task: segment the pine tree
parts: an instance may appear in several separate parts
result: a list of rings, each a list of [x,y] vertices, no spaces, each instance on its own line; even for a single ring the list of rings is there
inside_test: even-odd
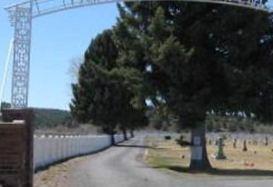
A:
[[[120,47],[119,61],[128,66],[132,66],[139,69],[145,77],[148,92],[146,96],[152,99],[155,105],[158,101],[156,97],[168,104],[169,108],[179,117],[181,129],[187,127],[192,128],[192,156],[190,168],[195,169],[206,169],[210,167],[206,152],[205,129],[204,123],[207,112],[212,110],[219,113],[244,111],[249,116],[252,112],[261,120],[272,120],[273,94],[271,52],[272,44],[272,23],[268,14],[252,10],[230,6],[199,3],[171,2],[152,2],[148,3],[138,2],[136,3],[125,3],[124,7],[120,6],[120,18],[114,30],[115,41]]]
[[[117,62],[118,51],[112,39],[112,30],[107,30],[98,35],[91,43],[85,54],[85,59],[83,64],[81,65],[79,73],[79,79],[77,83],[72,85],[74,97],[70,106],[72,114],[79,122],[90,122],[102,128],[104,132],[111,135],[113,145],[114,143],[114,135],[118,127],[126,134],[126,130],[128,129],[132,131],[147,124],[135,123],[131,121],[136,118],[135,114],[141,118],[145,117],[145,112],[143,102],[144,100],[140,97],[142,90],[143,79],[139,71],[133,68],[118,66]]]

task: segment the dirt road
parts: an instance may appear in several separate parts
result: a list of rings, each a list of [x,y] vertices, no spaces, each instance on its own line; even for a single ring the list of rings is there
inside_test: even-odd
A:
[[[55,166],[46,171],[36,174],[35,179],[35,187],[220,187],[253,187],[260,186],[267,187],[272,186],[273,180],[250,180],[240,179],[232,180],[228,179],[208,178],[181,178],[167,174],[158,170],[147,167],[141,160],[142,158],[141,154],[145,149],[143,145],[143,138],[139,137],[117,146],[111,148],[97,154],[85,157],[74,159],[65,163]]]

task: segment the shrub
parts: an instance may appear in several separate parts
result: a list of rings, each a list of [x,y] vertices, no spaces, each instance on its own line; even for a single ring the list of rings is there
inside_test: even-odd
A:
[[[176,139],[176,143],[181,146],[183,147],[192,145],[187,141],[184,140],[184,136],[182,135],[178,138],[180,139]]]
[[[171,140],[172,139],[170,135],[166,135],[164,138],[166,139],[164,140]]]

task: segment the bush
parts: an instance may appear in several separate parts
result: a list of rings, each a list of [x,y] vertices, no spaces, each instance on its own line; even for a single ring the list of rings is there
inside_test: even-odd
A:
[[[182,147],[189,146],[191,145],[190,142],[184,140],[184,136],[182,134],[179,139],[176,139],[176,143]]]
[[[164,138],[166,139],[164,140],[171,140],[172,139],[170,135],[166,135]]]

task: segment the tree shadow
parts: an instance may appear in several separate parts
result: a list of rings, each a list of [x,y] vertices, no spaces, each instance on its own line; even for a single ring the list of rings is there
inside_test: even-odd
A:
[[[151,149],[158,149],[156,148],[151,146],[141,145],[130,145],[118,144],[120,145],[115,145],[115,147],[121,147],[132,148],[136,148]]]
[[[272,176],[273,178],[273,172],[272,170],[268,170],[250,169],[219,169],[213,168],[203,171],[194,171],[189,169],[189,167],[175,166],[170,166],[164,165],[166,166],[160,166],[156,168],[162,168],[167,169],[178,172],[187,173],[192,173],[192,174],[196,173],[205,174],[209,174],[217,176]]]

